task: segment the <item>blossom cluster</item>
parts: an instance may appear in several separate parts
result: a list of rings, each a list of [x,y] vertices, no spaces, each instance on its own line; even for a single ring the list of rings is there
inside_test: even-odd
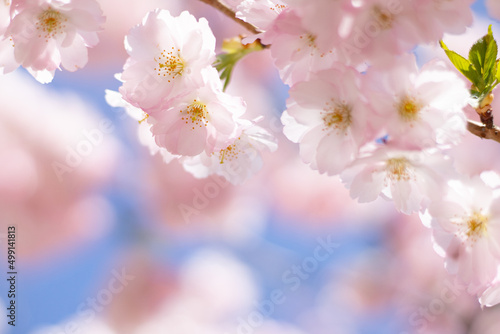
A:
[[[292,141],[299,144],[302,160],[321,173],[340,176],[352,196],[362,202],[374,201],[379,196],[393,201],[396,209],[405,214],[419,213],[425,226],[432,228],[436,252],[444,257],[448,271],[457,275],[471,294],[478,294],[482,305],[490,306],[500,302],[500,222],[498,182],[491,181],[499,176],[492,172],[476,176],[462,175],[457,172],[449,152],[460,143],[466,131],[466,118],[464,112],[470,96],[466,83],[443,61],[433,60],[419,67],[411,50],[419,44],[437,43],[445,33],[463,33],[472,20],[471,0],[363,0],[359,1],[249,0],[243,0],[237,7],[237,16],[257,27],[262,32],[248,41],[258,38],[268,45],[283,82],[290,86],[287,109],[283,114],[284,134]]]
[[[27,69],[39,82],[46,83],[52,81],[56,69],[60,69],[61,64],[67,71],[74,71],[85,66],[88,60],[87,48],[95,46],[98,42],[97,32],[101,30],[105,19],[98,3],[94,0],[74,0],[70,1],[58,0],[13,0],[0,3],[0,73],[8,73],[21,66]]]
[[[124,66],[124,71],[116,76],[123,83],[118,92],[108,91],[107,96],[108,103],[113,106],[126,108],[132,116],[139,121],[141,136],[149,147],[152,153],[160,152],[166,162],[177,160],[196,177],[201,178],[213,174],[221,175],[234,184],[242,183],[259,170],[262,164],[261,151],[265,149],[274,150],[276,146],[275,140],[270,133],[253,122],[242,117],[246,110],[246,104],[242,99],[225,93],[217,69],[212,65],[215,61],[215,38],[205,18],[197,19],[186,11],[174,18],[169,11],[158,9],[147,14],[142,23],[131,29],[125,40],[125,46],[129,56]]]
[[[459,277],[470,293],[478,296],[482,305],[491,306],[500,303],[500,214],[497,208],[500,195],[500,178],[494,171],[475,176],[458,173],[451,151],[459,145],[466,131],[467,120],[463,110],[471,100],[467,85],[457,73],[443,61],[433,59],[420,67],[412,51],[418,44],[436,44],[446,33],[461,34],[472,21],[471,0],[235,0],[236,17],[255,26],[260,33],[244,39],[245,43],[257,42],[268,47],[283,83],[290,87],[286,108],[281,117],[285,136],[299,145],[302,160],[320,173],[339,177],[359,202],[370,202],[379,197],[391,200],[398,211],[407,214],[419,214],[424,225],[432,229],[436,252],[445,258],[446,269]],[[166,162],[176,161],[197,178],[220,175],[234,184],[244,183],[262,167],[262,151],[276,149],[276,139],[255,120],[245,119],[246,105],[242,98],[226,93],[216,68],[215,38],[205,18],[197,19],[186,11],[175,17],[167,10],[158,9],[148,13],[141,23],[131,29],[124,42],[128,57],[121,72],[116,77],[122,84],[118,92],[106,91],[106,99],[110,105],[125,108],[139,123],[139,138],[152,154],[160,154]],[[96,0],[16,0],[0,3],[0,73],[7,73],[23,65],[39,82],[50,82],[60,66],[72,72],[86,65],[88,59],[87,48],[98,44],[97,32],[102,29],[104,18]],[[498,12],[494,1],[487,1],[493,13]]]

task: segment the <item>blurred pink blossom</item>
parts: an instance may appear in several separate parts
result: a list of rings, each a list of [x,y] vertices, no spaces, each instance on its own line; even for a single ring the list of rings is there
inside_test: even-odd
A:
[[[74,0],[70,1],[54,0],[29,0],[21,1],[13,0],[12,7],[13,18],[5,34],[12,37],[14,45],[14,52],[16,61],[28,70],[39,82],[46,83],[52,81],[55,71],[62,65],[66,70],[74,71],[85,66],[88,60],[87,47],[94,47],[98,42],[97,31],[101,30],[105,20],[98,3],[94,0]]]
[[[500,20],[500,2],[496,0],[485,0],[486,6],[488,10],[488,13],[489,15],[497,20]]]
[[[112,122],[97,118],[95,108],[74,95],[57,93],[46,87],[41,87],[21,74],[11,73],[0,78],[0,94],[3,104],[0,110],[0,160],[3,167],[0,172],[0,215],[2,224],[18,226],[21,257],[37,257],[41,258],[63,249],[70,249],[100,237],[107,232],[114,220],[114,211],[107,199],[99,194],[99,189],[107,183],[115,168],[121,147],[108,131],[103,131],[102,122]]]

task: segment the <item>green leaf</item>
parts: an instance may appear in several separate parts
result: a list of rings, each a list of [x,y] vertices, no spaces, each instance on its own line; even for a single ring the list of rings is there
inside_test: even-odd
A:
[[[483,76],[487,85],[492,85],[496,78],[496,63],[498,51],[498,47],[497,43],[493,37],[491,29],[491,25],[490,24],[488,33],[487,44],[487,48],[485,57],[484,74]]]
[[[214,65],[220,74],[220,77],[224,82],[223,90],[225,90],[230,81],[231,76],[233,68],[236,63],[239,57],[235,57],[235,54],[219,54],[221,55],[217,55],[217,57],[216,61]]]
[[[229,40],[224,40],[222,48],[226,53],[224,53],[217,55],[214,65],[219,72],[221,80],[223,80],[224,84],[223,89],[226,89],[230,81],[232,72],[235,65],[239,60],[248,54],[255,51],[259,51],[265,48],[264,47],[259,40],[247,45],[243,45],[240,37]]]
[[[450,60],[459,71],[473,83],[470,89],[470,94],[478,101],[480,106],[487,104],[491,98],[490,94],[496,86],[500,84],[500,59],[497,60],[498,52],[498,45],[493,36],[491,24],[488,28],[488,33],[476,41],[470,49],[468,59],[465,58],[452,51],[441,41],[440,44],[446,53]]]
[[[469,60],[470,62],[482,77],[483,72],[482,70],[484,67],[484,61],[487,48],[487,45],[483,37],[474,43],[469,52]]]
[[[500,62],[499,64],[500,59],[498,60],[496,60],[495,65],[495,79],[498,81],[500,81]]]
[[[449,50],[449,49],[442,40],[440,44],[443,49],[454,66],[470,81],[477,87],[484,87],[484,81],[481,75],[471,63],[471,62],[462,56],[453,51]]]
[[[470,62],[474,67],[483,80],[484,84],[483,89],[488,87],[492,85],[495,80],[495,75],[494,71],[496,59],[498,51],[498,47],[496,42],[493,37],[492,30],[490,24],[487,34],[475,42],[471,48],[469,52],[469,58]]]
[[[481,96],[481,93],[478,91],[474,89],[471,89],[470,92],[471,96],[475,97],[476,99],[480,100]]]

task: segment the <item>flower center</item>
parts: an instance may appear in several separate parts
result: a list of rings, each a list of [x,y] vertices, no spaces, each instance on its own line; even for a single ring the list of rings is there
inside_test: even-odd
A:
[[[161,52],[159,57],[155,57],[155,61],[158,63],[158,67],[153,68],[157,73],[158,76],[169,77],[168,82],[170,82],[170,79],[174,79],[178,76],[182,75],[184,71],[185,67],[185,62],[180,56],[180,49],[176,50],[173,46],[171,51],[167,52],[165,49]]]
[[[279,14],[287,8],[287,6],[282,4],[277,4],[273,7],[271,7],[269,8]]]
[[[410,163],[406,158],[402,157],[398,158],[391,158],[386,161],[386,167],[387,175],[391,181],[399,181],[403,180],[406,181],[410,179],[411,175]]]
[[[348,129],[352,122],[351,117],[352,107],[348,105],[344,102],[340,103],[336,103],[332,98],[332,102],[326,102],[326,106],[323,108],[322,117],[323,122],[325,127],[323,130],[324,131],[331,129],[337,130],[337,133],[345,133],[347,129]]]
[[[317,45],[316,42],[317,36],[311,33],[306,33],[298,36],[302,42],[300,47],[295,50],[296,52],[300,52],[304,49],[309,50],[310,54],[308,54],[312,57],[316,55],[319,55],[322,59],[327,53],[332,54],[334,50],[330,50],[326,53],[319,50]]]
[[[45,39],[52,38],[59,34],[63,32],[66,25],[63,23],[67,22],[67,18],[58,11],[50,8],[43,12],[38,16],[38,20],[36,24],[37,30],[41,30],[44,34],[43,36]],[[41,33],[38,37],[42,37]]]
[[[480,213],[481,212],[474,211],[472,215],[467,218],[466,225],[467,230],[466,234],[468,238],[472,239],[474,241],[484,235],[487,231],[488,217]]]
[[[243,151],[239,147],[239,142],[241,141],[241,137],[238,137],[233,144],[230,145],[226,148],[219,151],[220,163],[221,164],[222,164],[227,160],[232,161],[238,158],[238,154]]]
[[[306,41],[308,47],[313,49],[317,47],[315,41],[316,43],[316,36],[310,33],[306,33],[308,34],[300,35],[299,38]]]
[[[394,18],[393,16],[388,10],[380,8],[379,6],[374,6],[372,10],[372,14],[377,22],[378,22],[383,30],[387,30],[391,29],[393,24]]]
[[[193,103],[187,106],[185,110],[180,110],[180,114],[181,113],[185,114],[181,118],[187,124],[191,123],[193,125],[192,129],[195,129],[196,124],[200,127],[207,126],[209,120],[209,116],[206,105],[199,101],[194,98]]]
[[[410,96],[406,96],[400,100],[400,101],[397,105],[397,109],[400,116],[404,121],[409,122],[417,120],[419,117],[419,113],[423,106],[416,98]]]

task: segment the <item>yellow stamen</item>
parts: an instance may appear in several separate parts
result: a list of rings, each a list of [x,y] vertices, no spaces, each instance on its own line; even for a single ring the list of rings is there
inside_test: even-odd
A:
[[[184,114],[181,119],[185,121],[186,124],[189,124],[190,121],[193,126],[192,129],[195,129],[196,124],[200,127],[208,125],[209,118],[209,114],[207,110],[207,106],[194,98],[193,103],[192,103],[183,110],[180,110],[180,113]]]
[[[43,12],[38,16],[38,20],[35,25],[37,29],[42,32],[38,36],[41,37],[43,32],[43,37],[47,40],[54,37],[58,34],[64,33],[64,28],[66,27],[65,22],[67,22],[67,18],[58,11],[50,8]]]
[[[176,49],[172,46],[172,50],[168,52],[164,49],[157,58],[156,56],[154,60],[158,63],[158,67],[155,67],[154,70],[157,71],[157,76],[168,77],[169,83],[171,79],[174,79],[178,76],[182,76],[186,65],[184,61],[180,55],[180,49]]]
[[[399,181],[404,180],[406,181],[410,179],[411,175],[410,163],[407,159],[403,157],[397,158],[391,158],[386,161],[386,169],[388,173],[388,177],[393,181]]]
[[[219,151],[220,163],[221,164],[222,164],[227,160],[231,161],[238,158],[239,153],[243,151],[240,146],[241,141],[241,137],[238,137],[234,142],[234,143],[230,145],[226,148]]]
[[[270,7],[270,9],[278,13],[278,14],[280,13],[288,7],[285,5],[280,4],[276,4],[274,7]]]
[[[348,105],[344,102],[338,103],[333,100],[332,99],[332,103],[327,102],[321,113],[323,122],[325,127],[323,130],[326,131],[331,131],[329,130],[334,129],[340,132],[344,132],[348,129],[352,122],[351,115],[352,107]]]
[[[137,122],[139,123],[140,124],[149,118],[150,115],[146,113],[145,112],[145,117]]]
[[[484,235],[487,231],[487,229],[488,217],[476,211],[473,212],[473,213],[468,219],[466,223],[467,225],[467,229],[468,229],[466,233],[467,237],[474,239],[478,238]]]
[[[422,103],[415,98],[410,96],[406,96],[401,99],[397,105],[397,110],[400,116],[404,121],[409,122],[417,120],[420,112],[423,107]]]

